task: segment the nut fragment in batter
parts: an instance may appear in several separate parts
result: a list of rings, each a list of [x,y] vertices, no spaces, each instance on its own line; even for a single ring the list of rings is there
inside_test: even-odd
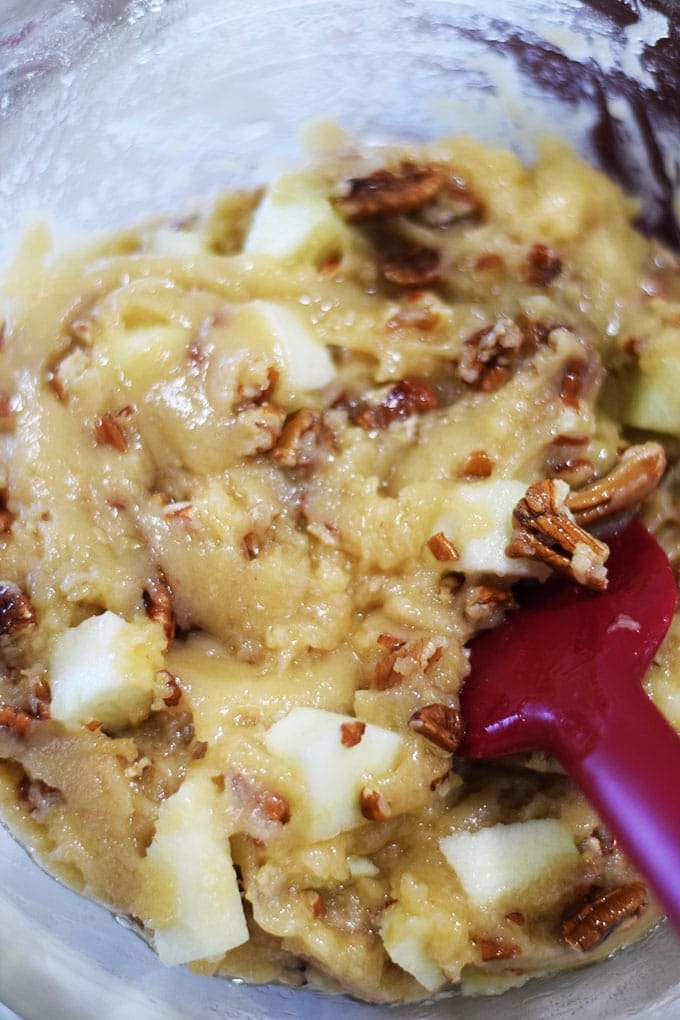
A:
[[[463,719],[459,710],[444,704],[431,704],[417,710],[412,714],[409,720],[409,727],[448,753],[455,753],[463,736],[464,728]]]
[[[434,248],[420,245],[407,245],[385,257],[382,262],[381,269],[385,279],[398,286],[416,288],[434,286],[442,281],[443,276],[440,253]]]
[[[143,598],[149,618],[161,624],[167,639],[168,647],[172,644],[175,633],[175,622],[172,595],[172,591],[162,568],[158,566],[155,576],[149,580],[143,593]]]
[[[272,458],[281,466],[290,468],[307,467],[313,464],[323,449],[330,450],[332,443],[332,433],[319,413],[309,408],[302,408],[286,420],[277,442],[272,451]]]
[[[446,639],[442,637],[423,637],[404,643],[394,650],[390,651],[379,660],[375,667],[374,684],[378,690],[386,690],[426,672],[439,661],[447,645]]]
[[[605,564],[609,551],[608,546],[588,533],[575,522],[566,504],[569,488],[565,482],[557,479],[547,479],[530,486],[515,508],[513,518],[515,530],[506,554],[510,557],[528,557],[541,560],[553,569],[570,577],[585,586],[597,589],[604,589],[608,583]]]
[[[665,470],[667,461],[665,451],[659,443],[651,441],[631,446],[625,450],[618,462],[609,473],[568,496],[566,503],[578,523],[583,525],[630,508],[641,502],[655,490]]]
[[[494,325],[478,330],[464,341],[458,370],[458,374],[462,381],[474,388],[486,392],[491,392],[499,387],[507,378],[512,357],[521,349],[524,342],[524,334],[515,321],[501,316]]]
[[[14,582],[0,582],[0,637],[16,635],[35,623],[35,613],[32,605],[26,594]]]
[[[411,377],[406,377],[390,387],[380,402],[363,410],[357,418],[357,424],[368,430],[385,430],[394,422],[405,419],[414,415],[422,415],[438,406],[439,401],[431,386],[423,380]]]
[[[633,882],[622,886],[606,890],[575,909],[568,910],[562,920],[562,929],[565,940],[575,949],[581,952],[591,951],[599,945],[621,924],[636,917],[647,907],[648,902],[646,886],[640,882]]]
[[[379,169],[367,176],[348,180],[346,193],[333,199],[335,205],[349,221],[378,220],[403,215],[421,208],[431,201],[445,184],[448,174],[444,168],[435,164],[422,166],[406,161],[395,170]]]
[[[363,787],[360,794],[360,809],[362,814],[368,821],[381,822],[388,820],[391,815],[389,806],[384,796],[376,788]]]

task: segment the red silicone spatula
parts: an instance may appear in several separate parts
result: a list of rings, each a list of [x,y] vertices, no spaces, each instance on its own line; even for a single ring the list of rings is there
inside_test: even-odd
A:
[[[476,759],[541,749],[554,754],[578,784],[650,884],[675,926],[680,931],[680,738],[649,699],[640,682],[669,626],[677,600],[676,584],[665,553],[642,525],[635,521],[607,540],[610,548],[608,589],[597,593],[570,582],[537,586],[499,627],[483,634],[471,644],[471,673],[462,690],[461,707],[467,730],[459,753]]]

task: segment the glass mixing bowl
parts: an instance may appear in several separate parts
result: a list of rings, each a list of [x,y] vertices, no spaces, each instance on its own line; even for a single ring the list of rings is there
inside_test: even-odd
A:
[[[158,212],[182,213],[225,186],[265,181],[283,165],[300,158],[299,131],[314,118],[332,119],[365,138],[420,139],[467,131],[487,142],[511,146],[530,160],[536,135],[557,132],[642,198],[642,225],[673,244],[679,241],[674,209],[680,114],[676,98],[680,75],[679,15],[673,15],[673,0],[561,0],[379,0],[346,0],[341,5],[309,0],[91,0],[0,0],[0,263],[11,255],[25,226],[49,213],[58,245],[80,233],[104,231]],[[663,925],[637,945],[591,967],[535,981],[498,999],[468,1000],[455,994],[432,1003],[387,1009],[305,991],[245,986],[163,967],[144,943],[97,905],[85,901],[42,874],[5,832],[0,830],[0,1000],[27,1020],[88,1020],[100,1016],[130,1020],[314,1016],[321,1020],[375,1020],[382,1016],[454,1020],[567,1018],[671,1017],[680,1015],[680,954],[675,936]]]

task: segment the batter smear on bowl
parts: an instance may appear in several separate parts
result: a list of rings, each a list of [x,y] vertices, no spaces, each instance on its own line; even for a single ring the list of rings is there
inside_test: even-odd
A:
[[[42,865],[65,882],[129,918],[167,965],[188,964],[200,972],[323,987],[379,1002],[417,1001],[459,980],[467,993],[501,991],[534,975],[587,962],[647,929],[659,912],[614,839],[555,761],[541,754],[473,764],[456,754],[466,725],[458,704],[473,636],[515,610],[514,586],[560,572],[595,590],[607,584],[606,524],[639,513],[676,564],[679,555],[680,273],[674,256],[634,230],[635,203],[558,142],[545,143],[534,166],[465,138],[419,148],[359,148],[345,142],[333,157],[254,192],[227,193],[204,216],[145,225],[55,258],[40,234],[27,242],[7,286],[11,299],[0,352],[0,772],[4,820]],[[648,692],[677,728],[680,723],[677,621],[647,676]]]

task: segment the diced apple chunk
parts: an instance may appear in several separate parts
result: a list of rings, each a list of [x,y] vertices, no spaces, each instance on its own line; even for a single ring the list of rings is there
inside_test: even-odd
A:
[[[352,879],[364,877],[376,877],[379,873],[379,868],[368,857],[353,855],[349,855],[347,859],[347,863]]]
[[[442,532],[454,545],[461,556],[456,564],[456,569],[516,575],[534,572],[526,561],[509,558],[504,554],[513,530],[512,515],[517,502],[526,494],[526,484],[512,480],[490,480],[460,485],[452,492],[450,503],[439,516],[433,526],[433,535]]]
[[[335,370],[327,349],[316,337],[311,326],[299,309],[285,304],[260,300],[230,307],[226,329],[228,345],[236,349],[246,347],[252,354],[264,354],[272,358],[280,372],[276,393],[277,398],[283,400],[294,399],[296,394],[320,388],[326,385],[334,378]]]
[[[265,740],[267,751],[285,761],[299,776],[305,788],[304,804],[309,820],[308,834],[311,841],[322,841],[364,823],[359,804],[362,787],[388,774],[395,765],[403,749],[402,737],[392,731],[367,723],[359,741],[351,745],[343,742],[343,724],[354,728],[356,720],[351,717],[315,708],[297,707],[269,728]]]
[[[282,261],[313,260],[318,259],[339,249],[347,228],[325,197],[311,189],[302,176],[286,175],[267,191],[256,212],[245,242],[244,249],[248,254],[267,255]]]
[[[426,917],[411,914],[404,910],[399,902],[388,907],[384,912],[381,933],[384,946],[391,960],[414,977],[426,989],[431,993],[443,985],[446,979],[444,973],[429,955],[427,943],[431,928]]]
[[[627,402],[624,412],[624,420],[629,424],[638,428],[680,435],[680,400],[678,396],[680,389],[680,329],[671,326],[661,329],[643,345],[640,356],[639,369],[630,385]]]
[[[482,906],[490,905],[541,881],[549,873],[564,872],[573,868],[579,857],[571,832],[559,819],[542,819],[508,824],[499,824],[472,832],[456,832],[440,840],[440,847],[446,860],[455,871],[468,897],[476,904]]]
[[[102,342],[101,347],[109,361],[132,383],[136,391],[142,391],[160,379],[166,377],[170,370],[180,363],[189,345],[190,332],[180,324],[159,322],[126,328],[122,327],[110,333],[105,346]]]
[[[222,954],[246,941],[249,936],[227,836],[216,815],[217,789],[208,770],[200,767],[187,775],[179,790],[162,803],[153,840],[148,849],[145,865],[170,879],[174,894],[174,918],[168,926],[155,928],[155,943],[159,958],[168,966]]]
[[[73,727],[96,720],[106,727],[118,728],[139,722],[147,716],[151,705],[155,674],[162,666],[166,640],[161,625],[147,619],[128,622],[113,612],[108,611],[100,615],[90,617],[76,627],[66,630],[55,640],[50,661],[51,713],[53,718]]]

